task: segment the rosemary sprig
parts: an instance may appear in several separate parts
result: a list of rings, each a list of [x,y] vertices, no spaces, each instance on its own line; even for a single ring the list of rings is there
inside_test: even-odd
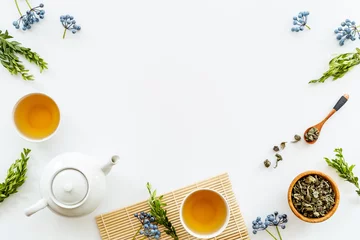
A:
[[[356,52],[354,53],[347,53],[341,54],[333,58],[329,63],[329,70],[325,72],[321,78],[319,79],[310,81],[309,83],[322,83],[330,77],[333,77],[333,80],[337,80],[337,79],[341,78],[356,65],[360,64],[360,49],[356,47]]]
[[[27,165],[29,158],[28,156],[31,151],[30,149],[23,149],[23,151],[21,154],[21,158],[17,160],[12,164],[8,170],[6,180],[2,183],[0,183],[0,203],[2,202],[12,194],[16,193],[18,188],[23,185],[26,179]]]
[[[160,225],[164,226],[166,228],[165,233],[170,236],[175,240],[179,240],[178,235],[177,237],[176,231],[174,227],[168,219],[167,215],[167,211],[162,207],[166,207],[166,203],[162,202],[163,196],[157,197],[156,194],[156,190],[152,191],[152,187],[151,187],[150,183],[147,183],[147,188],[150,195],[148,202],[150,208],[150,212],[153,217],[155,217],[156,222]]]
[[[21,46],[20,42],[12,41],[7,40],[13,38],[13,37],[8,34],[8,30],[3,33],[0,29],[0,61],[3,66],[13,75],[21,74],[21,75],[24,80],[34,80],[34,75],[29,74],[29,70],[27,70],[16,54],[23,55],[30,63],[34,63],[36,65],[40,68],[40,72],[48,68],[46,63],[36,52],[30,51],[32,49]]]
[[[360,197],[360,189],[358,181],[358,177],[355,177],[353,171],[355,165],[351,165],[350,168],[347,162],[346,162],[342,153],[342,148],[338,148],[333,151],[336,153],[336,159],[331,159],[325,158],[325,159],[329,166],[335,169],[341,178],[345,179],[345,181],[347,181],[355,185],[357,189],[356,192]]]

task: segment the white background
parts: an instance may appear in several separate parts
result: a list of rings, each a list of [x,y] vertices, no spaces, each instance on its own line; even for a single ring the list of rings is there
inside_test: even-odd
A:
[[[333,148],[342,147],[348,163],[359,163],[360,101],[360,67],[356,67],[342,79],[334,82],[330,80],[324,84],[308,85],[308,81],[321,76],[333,54],[354,51],[360,40],[346,43],[343,48],[338,45],[333,31],[346,17],[359,22],[360,1],[265,0],[239,1],[234,0],[132,1],[95,1],[75,0],[45,1],[46,19],[35,25],[31,31],[25,33],[14,29],[11,22],[19,17],[13,1],[1,1],[0,30],[8,29],[15,39],[39,53],[49,64],[49,70],[42,74],[32,65],[25,62],[37,79],[33,82],[26,82],[10,74],[0,66],[0,144],[1,148],[0,179],[4,178],[8,167],[18,156],[23,147],[32,148],[32,153],[27,180],[19,192],[0,204],[0,225],[1,239],[74,240],[82,239],[95,240],[100,239],[94,216],[130,205],[148,198],[145,185],[149,180],[161,194],[225,172],[229,172],[243,216],[250,231],[251,223],[258,215],[263,217],[276,210],[289,215],[289,223],[283,233],[283,240],[356,239],[360,202],[353,186],[343,181],[323,160],[324,156],[333,157]],[[108,177],[107,196],[97,210],[88,216],[74,219],[57,216],[46,209],[27,219],[22,210],[41,198],[38,185],[44,167],[55,155],[68,151],[79,151],[98,157],[103,163],[113,154],[118,153],[122,160]],[[320,170],[332,176],[339,185],[341,196],[340,206],[332,218],[322,224],[307,224],[296,218],[289,209],[286,196],[289,184],[296,175],[310,169]],[[54,97],[61,108],[62,122],[57,135],[49,141],[39,144],[28,143],[17,135],[12,125],[11,113],[14,104],[23,94],[40,90]],[[267,158],[274,160],[272,146],[283,141],[289,141],[295,133],[302,134],[307,127],[322,120],[344,92],[350,94],[350,101],[324,125],[319,142],[312,146],[303,142],[288,146],[282,154],[284,158],[277,169],[265,169],[262,162]],[[73,14],[83,30],[74,36],[70,32],[65,40],[61,38],[63,30],[58,18],[63,14]],[[309,22],[312,30],[299,33],[291,33],[293,15],[305,10],[310,11]],[[251,239],[271,239],[265,231],[255,236],[250,232]],[[353,171],[360,176],[360,165]],[[21,7],[25,11],[26,3],[20,0]],[[33,0],[32,5],[40,4],[39,0]]]

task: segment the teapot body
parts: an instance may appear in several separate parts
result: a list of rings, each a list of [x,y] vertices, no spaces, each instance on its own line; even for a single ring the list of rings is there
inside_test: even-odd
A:
[[[116,164],[120,157],[114,155],[109,162],[103,166],[94,158],[77,152],[73,153],[64,153],[54,158],[45,168],[40,183],[40,187],[42,198],[39,202],[24,211],[27,217],[48,206],[54,212],[61,215],[69,217],[76,217],[86,215],[94,211],[98,206],[104,197],[106,189],[106,176],[109,172],[112,166]]]
[[[42,198],[47,200],[49,208],[56,213],[65,216],[73,217],[86,215],[94,211],[102,200],[106,190],[106,179],[104,174],[101,170],[101,165],[97,163],[95,158],[87,156],[81,153],[64,153],[54,158],[46,167],[42,176],[40,184]],[[61,206],[54,198],[52,189],[53,177],[59,172],[65,169],[71,169],[79,171],[86,177],[88,184],[88,190],[86,195],[82,202],[76,206],[69,208]]]

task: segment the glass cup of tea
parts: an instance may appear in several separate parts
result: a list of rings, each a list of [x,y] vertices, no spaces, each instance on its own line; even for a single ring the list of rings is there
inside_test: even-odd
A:
[[[214,190],[208,189],[197,189],[186,196],[181,205],[180,210],[180,219],[181,223],[185,229],[191,236],[202,239],[208,239],[213,238],[219,235],[224,231],[228,224],[230,216],[230,211],[229,206],[225,198],[221,194]]]
[[[20,136],[26,140],[33,142],[41,142],[46,140],[50,138],[54,135],[57,130],[60,123],[60,112],[59,108],[53,99],[47,95],[40,93],[31,93],[24,96],[18,100],[13,109],[13,121],[16,129]]]

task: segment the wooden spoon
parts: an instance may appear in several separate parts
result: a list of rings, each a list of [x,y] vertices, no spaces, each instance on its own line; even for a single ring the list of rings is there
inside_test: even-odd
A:
[[[320,135],[321,130],[326,121],[336,112],[346,103],[349,98],[349,96],[350,95],[346,94],[341,97],[331,111],[326,117],[324,120],[317,124],[313,126],[308,128],[304,133],[304,140],[305,138],[306,140],[305,135],[310,129],[314,127],[314,128],[318,129]],[[317,140],[316,138],[316,140],[309,142],[305,140],[308,144],[314,144]]]

